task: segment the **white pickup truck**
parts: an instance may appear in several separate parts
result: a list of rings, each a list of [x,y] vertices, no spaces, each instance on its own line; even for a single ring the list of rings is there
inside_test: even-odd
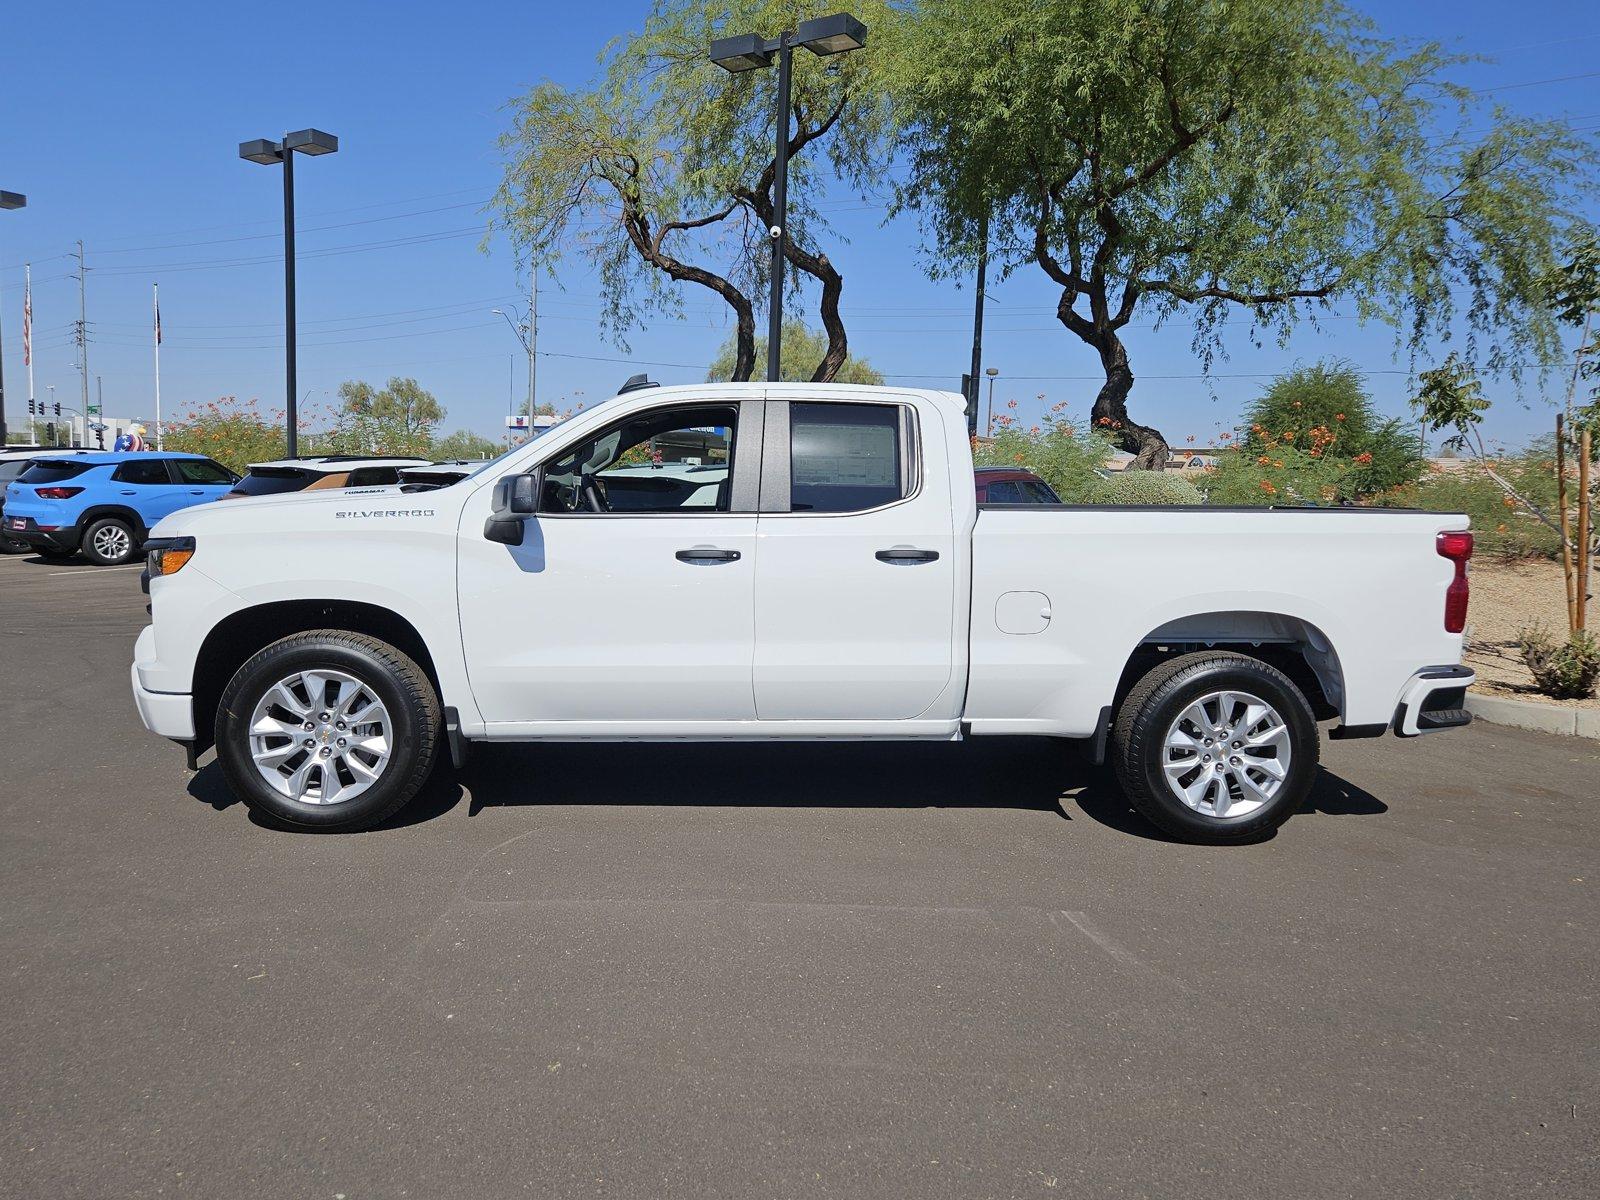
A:
[[[1213,842],[1259,837],[1299,807],[1318,767],[1318,720],[1336,721],[1331,737],[1410,736],[1467,724],[1463,693],[1474,676],[1460,665],[1471,539],[1462,515],[1384,510],[1157,508],[977,505],[962,400],[950,393],[835,385],[715,384],[627,391],[449,486],[424,492],[304,493],[183,509],[153,529],[148,582],[153,619],[137,641],[131,681],[143,723],[197,755],[213,744],[230,785],[251,808],[290,825],[351,830],[385,820],[415,793],[445,748],[459,766],[471,741],[811,739],[953,740],[989,734],[1079,739],[1097,762],[1109,756],[1130,802],[1174,836]]]

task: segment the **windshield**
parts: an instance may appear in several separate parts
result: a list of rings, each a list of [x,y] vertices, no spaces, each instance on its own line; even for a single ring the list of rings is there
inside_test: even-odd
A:
[[[262,496],[303,490],[312,478],[308,472],[294,468],[250,468],[244,478],[239,481],[229,494],[236,496]]]

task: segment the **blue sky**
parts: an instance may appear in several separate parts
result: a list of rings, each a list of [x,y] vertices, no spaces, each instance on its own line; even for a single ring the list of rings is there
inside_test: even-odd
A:
[[[82,5],[9,4],[0,51],[6,102],[0,112],[0,187],[28,194],[29,208],[0,214],[0,297],[9,421],[22,422],[27,398],[20,342],[22,261],[33,262],[37,393],[75,404],[80,386],[69,331],[78,311],[70,254],[81,237],[87,249],[91,374],[102,377],[108,414],[148,415],[151,409],[150,283],[161,283],[163,409],[170,413],[228,394],[280,404],[282,393],[280,173],[238,160],[237,142],[313,125],[340,136],[339,155],[298,162],[300,387],[326,405],[343,379],[414,375],[448,407],[447,425],[500,436],[509,393],[525,394],[525,359],[493,307],[515,302],[526,287],[502,238],[479,250],[508,98],[541,79],[584,83],[604,42],[642,24],[644,0],[579,5],[370,3],[130,5],[94,0]],[[1459,79],[1521,112],[1571,119],[1576,128],[1600,131],[1600,17],[1591,0],[1550,0],[1507,8],[1487,0],[1370,5],[1388,35],[1432,39],[1494,60],[1462,69]],[[883,222],[880,207],[839,195],[833,217],[850,244],[837,250],[853,347],[894,380],[954,387],[970,353],[971,291],[929,281],[917,266],[915,229]],[[1408,382],[1389,330],[1336,319],[1280,348],[1253,348],[1241,334],[1209,384],[1200,377],[1184,323],[1129,333],[1138,381],[1132,409],[1178,444],[1229,426],[1266,377],[1296,362],[1340,355],[1367,369],[1380,407],[1403,413]],[[631,356],[600,336],[596,282],[582,264],[567,264],[541,293],[539,396],[564,406],[605,396],[636,369],[666,383],[697,380],[728,331],[723,307],[704,291],[689,291],[684,321],[660,320],[631,340]],[[1053,321],[1053,292],[1026,270],[993,291],[985,363],[1001,369],[995,404],[1017,398],[1025,415],[1059,399],[1085,413],[1097,383],[1094,357]],[[1490,433],[1513,445],[1545,430],[1566,383],[1555,377],[1516,400],[1508,387],[1495,387]]]

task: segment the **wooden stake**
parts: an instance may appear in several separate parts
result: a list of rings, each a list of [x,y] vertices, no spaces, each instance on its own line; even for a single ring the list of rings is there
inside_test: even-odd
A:
[[[1586,609],[1592,569],[1590,550],[1591,525],[1590,465],[1592,453],[1592,433],[1587,427],[1582,430],[1580,441],[1578,532],[1579,542],[1578,546],[1579,568],[1576,593],[1577,605],[1577,630],[1586,630]]]
[[[1565,446],[1565,432],[1563,414],[1557,413],[1556,418],[1556,467],[1558,490],[1558,510],[1560,525],[1562,561],[1565,582],[1569,633],[1575,633],[1579,628],[1576,595],[1576,567],[1574,561],[1568,505]]]

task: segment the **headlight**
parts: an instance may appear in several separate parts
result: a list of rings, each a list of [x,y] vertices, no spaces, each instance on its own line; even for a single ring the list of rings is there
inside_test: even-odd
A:
[[[154,578],[176,574],[188,563],[195,553],[196,543],[192,536],[149,540],[145,546],[148,557],[149,578]]]

